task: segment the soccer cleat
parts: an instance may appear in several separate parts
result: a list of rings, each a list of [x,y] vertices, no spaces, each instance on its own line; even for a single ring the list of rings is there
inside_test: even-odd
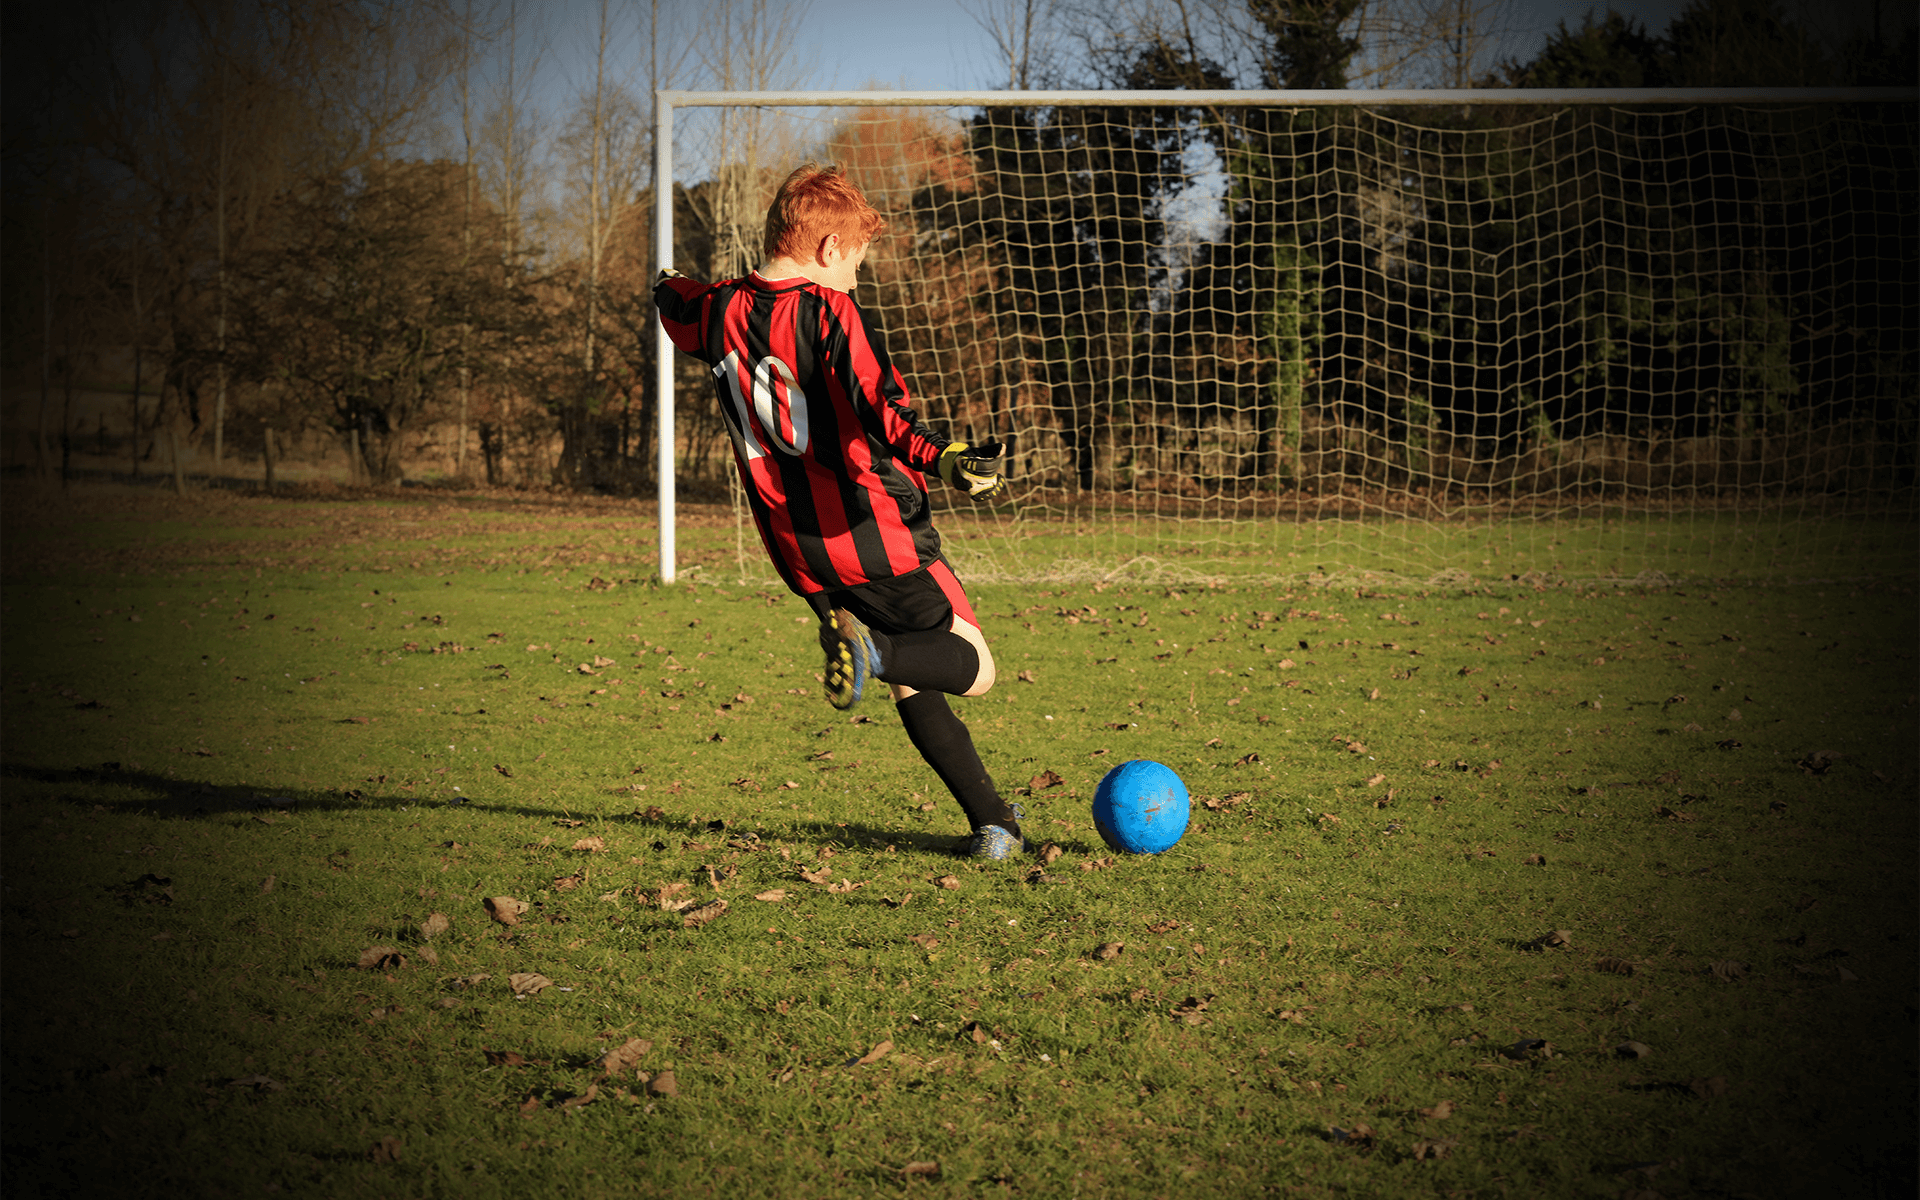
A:
[[[824,686],[826,698],[833,707],[842,710],[850,709],[862,699],[866,683],[882,669],[879,654],[866,627],[846,609],[835,609],[830,622],[820,626],[820,643],[825,656]]]
[[[973,832],[964,845],[963,854],[967,858],[999,861],[1007,859],[1025,851],[1027,844],[1023,836],[1018,836],[997,825],[986,825]],[[1024,809],[1016,804],[1012,809],[1016,823],[1024,819]]]

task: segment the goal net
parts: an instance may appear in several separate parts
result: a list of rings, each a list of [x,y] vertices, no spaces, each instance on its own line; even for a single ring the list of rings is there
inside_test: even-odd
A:
[[[751,270],[770,193],[797,161],[840,162],[888,218],[855,294],[878,324],[922,415],[960,437],[1013,439],[1013,498],[988,509],[936,487],[951,557],[969,580],[1344,582],[1389,579],[1441,586],[1496,580],[1581,581],[1909,576],[1916,570],[1916,452],[1920,437],[1920,128],[1911,96],[1715,97],[1712,103],[1500,93],[1339,93],[1338,103],[1276,104],[1276,93],[1109,93],[765,98],[674,94],[675,264],[723,278]],[[703,372],[684,362],[677,375],[679,474],[721,483],[733,471]],[[737,569],[770,578],[748,533]]]

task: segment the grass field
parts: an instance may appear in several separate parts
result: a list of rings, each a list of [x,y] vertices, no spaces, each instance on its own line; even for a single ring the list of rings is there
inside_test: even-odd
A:
[[[822,703],[805,605],[770,586],[650,583],[654,531],[637,506],[508,496],[285,498],[6,495],[4,665],[5,1177],[10,1195],[730,1196],[1913,1196],[1915,1188],[1919,741],[1915,575],[1785,586],[1398,588],[977,585],[971,590],[1001,668],[992,694],[958,704],[996,777],[1059,857],[978,866],[951,855],[964,823],[880,702],[840,715]],[[1194,823],[1178,847],[1153,859],[1112,855],[1092,831],[1087,805],[1102,773],[1133,757],[1174,766],[1194,794]],[[694,512],[680,536],[695,580],[732,570],[732,525]]]

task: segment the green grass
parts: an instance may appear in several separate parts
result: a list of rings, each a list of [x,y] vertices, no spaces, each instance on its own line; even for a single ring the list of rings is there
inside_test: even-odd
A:
[[[1001,667],[997,689],[957,707],[1057,861],[972,865],[949,854],[964,823],[883,702],[838,715],[820,701],[805,606],[771,587],[650,584],[652,527],[632,505],[468,497],[342,501],[79,494],[56,504],[9,495],[4,625],[5,1170],[10,1193],[218,1195],[1243,1196],[1285,1191],[1379,1195],[1911,1196],[1916,1118],[1916,639],[1913,576],[1837,585],[1451,591],[982,585],[971,589]],[[1111,855],[1087,818],[1100,774],[1130,757],[1173,765],[1196,797],[1186,839],[1154,859]],[[681,537],[688,562],[731,571],[732,525],[697,514]],[[632,1038],[648,1043],[637,1069],[676,1081],[674,1097],[592,1064]],[[658,904],[669,894],[730,908],[698,929]],[[488,920],[491,896],[531,905],[513,928]],[[516,1000],[513,974],[541,973],[554,985]],[[383,945],[406,960],[361,970],[362,952]]]

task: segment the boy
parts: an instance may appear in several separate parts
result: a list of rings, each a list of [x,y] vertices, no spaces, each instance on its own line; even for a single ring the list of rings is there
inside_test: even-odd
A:
[[[866,250],[885,222],[841,169],[805,164],[781,185],[766,217],[762,266],[741,279],[703,285],[664,269],[653,297],[673,344],[713,367],[717,393],[751,511],[771,561],[791,590],[806,599],[820,621],[827,699],[838,709],[852,708],[873,678],[888,683],[908,737],[965,810],[972,832],[963,851],[970,857],[1002,860],[1024,849],[1017,811],[1002,800],[946,695],[981,696],[995,682],[994,662],[964,591],[940,552],[922,473],[930,469],[977,500],[1003,493],[1001,444],[956,442],[928,427],[909,407],[906,386],[865,314],[851,297]]]

